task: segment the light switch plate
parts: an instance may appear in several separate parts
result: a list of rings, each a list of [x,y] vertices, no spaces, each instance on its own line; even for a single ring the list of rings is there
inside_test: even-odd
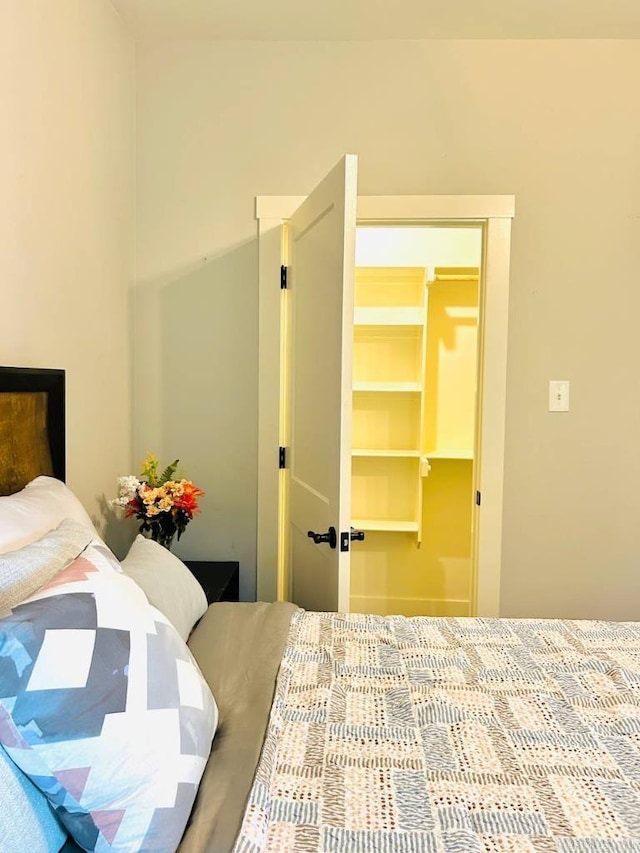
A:
[[[569,411],[569,380],[550,380],[549,385],[549,412],[565,412]]]

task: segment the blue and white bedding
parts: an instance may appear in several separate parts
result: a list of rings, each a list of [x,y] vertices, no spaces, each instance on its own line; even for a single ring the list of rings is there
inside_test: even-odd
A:
[[[334,853],[446,853],[552,853],[627,853],[640,850],[640,625],[600,622],[382,617],[301,612],[294,615],[281,667],[265,745],[235,851],[241,853],[330,851]]]

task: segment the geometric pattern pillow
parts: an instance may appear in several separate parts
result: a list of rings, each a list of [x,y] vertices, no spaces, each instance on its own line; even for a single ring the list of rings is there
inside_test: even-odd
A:
[[[168,853],[175,850],[185,829],[219,718],[215,701],[188,649],[166,618],[148,603],[141,589],[123,573],[114,555],[100,542],[94,540],[84,552],[42,589],[0,620],[0,741],[12,759],[45,794],[65,827],[81,847],[87,850]]]

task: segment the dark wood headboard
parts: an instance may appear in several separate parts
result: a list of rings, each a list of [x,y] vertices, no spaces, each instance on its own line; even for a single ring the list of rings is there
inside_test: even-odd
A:
[[[0,367],[0,495],[14,494],[35,477],[42,474],[52,475],[61,480],[65,480],[65,371],[56,369]]]

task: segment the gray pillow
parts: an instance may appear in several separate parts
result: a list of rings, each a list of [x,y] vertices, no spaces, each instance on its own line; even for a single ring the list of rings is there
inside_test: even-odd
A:
[[[33,853],[58,853],[68,836],[59,823],[44,794],[17,767],[0,745],[0,790],[2,794],[2,806],[0,810],[0,840],[3,853],[14,851],[26,851]]]
[[[28,598],[54,577],[83,551],[95,535],[93,529],[84,526],[70,519],[65,519],[56,528],[35,541],[16,550],[0,555],[0,615],[8,612],[15,606]]]

